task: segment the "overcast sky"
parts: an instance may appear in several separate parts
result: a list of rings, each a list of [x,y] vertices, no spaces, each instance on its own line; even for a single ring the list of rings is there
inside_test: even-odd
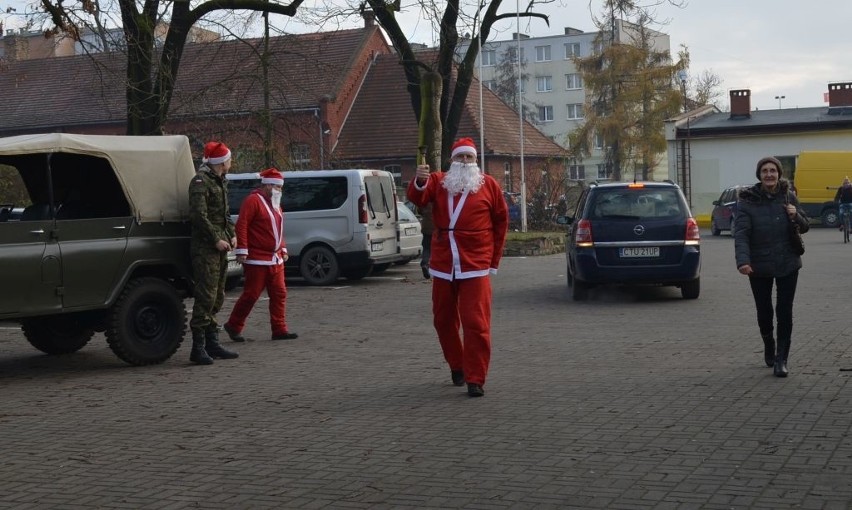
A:
[[[779,101],[775,96],[785,96],[779,102],[782,108],[823,106],[828,83],[852,82],[852,0],[687,0],[684,8],[674,8],[665,0],[637,0],[641,4],[658,3],[654,9],[655,17],[666,24],[655,28],[670,35],[672,55],[676,54],[681,44],[688,46],[691,56],[691,74],[698,74],[709,69],[722,79],[723,98],[720,102],[725,110],[728,105],[728,91],[734,89],[751,89],[752,107],[760,109],[778,109]],[[550,17],[550,28],[542,20],[521,21],[521,32],[533,36],[560,35],[567,25],[584,31],[596,31],[590,15],[600,13],[602,0],[556,0],[540,9]],[[420,16],[418,0],[402,0],[403,11],[399,15],[412,41],[434,44],[431,26]],[[0,20],[13,27],[16,20],[5,13],[7,7],[17,7],[23,13],[24,0],[0,0]],[[516,21],[502,21],[492,39],[509,39],[516,28]],[[301,27],[283,16],[272,22],[292,32],[315,31],[316,27]],[[514,12],[516,1],[503,1],[501,12]],[[305,5],[324,3],[342,4],[345,0],[306,0]],[[353,19],[340,28],[363,26],[361,21]],[[520,0],[520,5],[523,10],[530,0]]]

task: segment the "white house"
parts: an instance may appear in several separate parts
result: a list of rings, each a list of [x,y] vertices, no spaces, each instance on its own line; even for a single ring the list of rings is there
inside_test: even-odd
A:
[[[730,90],[730,112],[721,112],[713,106],[705,106],[670,119],[666,123],[666,131],[669,178],[681,185],[695,215],[703,225],[709,224],[709,215],[712,210],[712,201],[718,198],[722,190],[733,185],[755,183],[755,163],[764,156],[776,156],[784,166],[785,177],[794,178],[798,153],[808,150],[852,150],[852,82],[829,84],[829,106],[770,110],[752,110],[750,104],[750,90]]]

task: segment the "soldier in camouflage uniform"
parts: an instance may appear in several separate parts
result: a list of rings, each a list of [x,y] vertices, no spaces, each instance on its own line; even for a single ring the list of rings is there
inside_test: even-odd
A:
[[[197,364],[208,365],[213,363],[213,359],[236,359],[239,355],[222,347],[218,340],[218,325],[215,316],[224,303],[224,290],[227,266],[227,253],[236,246],[234,226],[230,219],[225,176],[231,166],[231,152],[222,142],[209,142],[204,147],[203,162],[189,186],[190,216],[192,229],[191,242],[191,255],[195,280],[194,303],[190,325],[193,343],[190,360]]]

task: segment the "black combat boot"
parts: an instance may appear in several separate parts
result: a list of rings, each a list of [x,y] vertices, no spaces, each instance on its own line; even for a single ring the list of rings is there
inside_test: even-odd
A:
[[[767,367],[772,367],[774,366],[776,351],[775,341],[772,334],[767,335],[762,335],[762,337],[765,349],[764,353],[765,359],[765,363]]]
[[[778,343],[778,351],[775,359],[773,372],[776,377],[787,377],[788,373],[787,364],[787,359],[789,352],[791,343],[789,339],[785,341],[779,338]]]
[[[206,337],[205,350],[213,359],[233,359],[239,356],[237,352],[227,350],[220,345],[218,339],[218,330],[207,331],[205,337]]]
[[[190,358],[191,362],[201,365],[209,365],[214,363],[213,359],[208,354],[205,349],[205,336],[203,331],[192,330],[192,348]]]

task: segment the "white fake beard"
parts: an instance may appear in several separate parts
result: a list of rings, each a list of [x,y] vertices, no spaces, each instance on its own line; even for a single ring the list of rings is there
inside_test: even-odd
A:
[[[484,177],[476,163],[472,163],[452,162],[449,170],[446,174],[442,182],[443,187],[450,193],[454,195],[463,193],[465,190],[475,194],[481,187],[484,181]]]

